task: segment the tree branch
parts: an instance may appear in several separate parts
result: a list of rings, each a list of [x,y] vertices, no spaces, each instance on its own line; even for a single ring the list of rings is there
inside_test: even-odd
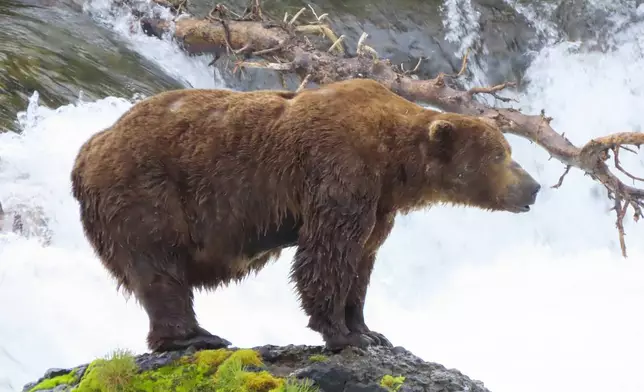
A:
[[[580,148],[576,146],[550,126],[551,119],[543,114],[529,115],[512,108],[491,107],[475,99],[476,94],[489,94],[508,103],[510,99],[498,96],[497,93],[514,84],[506,83],[489,87],[478,87],[465,91],[446,81],[463,76],[467,66],[467,52],[460,71],[453,75],[440,74],[433,79],[422,80],[410,75],[413,71],[398,70],[386,59],[380,59],[376,51],[365,44],[368,35],[364,32],[359,41],[355,56],[348,56],[343,49],[331,50],[342,47],[340,40],[321,19],[328,19],[327,13],[319,17],[309,4],[315,20],[310,23],[296,25],[295,21],[301,21],[306,10],[302,8],[293,18],[284,17],[284,21],[269,21],[264,18],[258,0],[252,0],[251,11],[240,18],[228,18],[225,23],[216,23],[207,19],[199,19],[184,15],[173,22],[157,19],[143,18],[140,23],[147,34],[160,37],[169,32],[174,23],[174,37],[185,51],[192,54],[213,53],[216,57],[229,46],[236,52],[242,50],[244,56],[261,56],[265,61],[237,61],[236,67],[264,68],[284,72],[293,72],[305,78],[298,91],[309,81],[320,84],[355,78],[370,78],[378,81],[396,93],[410,100],[424,102],[448,111],[481,117],[496,124],[501,130],[534,141],[567,167],[554,189],[560,187],[571,166],[582,171],[607,189],[609,198],[615,201],[616,223],[623,256],[627,257],[624,237],[623,220],[629,206],[633,209],[635,222],[641,217],[644,206],[644,189],[625,185],[606,165],[609,152],[613,150],[615,167],[634,181],[644,180],[627,172],[619,163],[618,151],[626,145],[639,146],[644,143],[644,134],[639,132],[624,132],[593,139]],[[306,35],[323,33],[329,39],[329,48],[320,49],[313,46]],[[182,14],[186,3],[182,3],[178,12]],[[168,0],[154,0],[163,6]]]

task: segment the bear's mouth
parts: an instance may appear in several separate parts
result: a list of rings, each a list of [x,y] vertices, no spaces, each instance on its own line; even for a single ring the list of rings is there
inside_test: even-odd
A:
[[[530,205],[526,205],[528,204],[524,205],[511,205],[506,208],[507,211],[515,213],[522,213],[529,212],[531,208],[530,209]]]

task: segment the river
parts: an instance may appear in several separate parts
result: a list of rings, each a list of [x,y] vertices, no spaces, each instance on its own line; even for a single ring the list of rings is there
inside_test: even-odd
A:
[[[629,258],[621,258],[611,206],[602,188],[574,168],[559,189],[551,189],[565,168],[535,144],[509,135],[516,159],[545,186],[531,213],[517,215],[443,206],[397,218],[394,231],[379,254],[366,305],[367,324],[424,359],[444,364],[482,381],[494,392],[644,391],[642,370],[644,346],[644,224],[625,220]],[[110,9],[108,1],[0,0],[0,128],[8,131],[0,134],[0,200],[6,210],[22,210],[47,221],[48,232],[22,236],[5,231],[0,234],[0,391],[17,391],[51,367],[73,367],[121,347],[143,353],[148,324],[143,309],[118,293],[83,236],[77,206],[70,193],[69,172],[78,148],[91,135],[112,123],[131,106],[134,98],[175,87],[227,87],[208,65],[210,57],[187,57],[172,42],[156,40],[131,29],[131,14]],[[542,109],[553,118],[552,126],[579,146],[592,137],[629,130],[641,130],[644,118],[644,8],[633,1],[587,3],[593,12],[608,12],[614,23],[606,32],[606,51],[553,37],[549,21],[528,2],[504,0],[530,17],[543,34],[541,49],[531,54],[523,77],[527,83],[514,106],[535,114]],[[308,328],[286,276],[293,253],[291,249],[257,276],[214,293],[198,293],[195,300],[197,315],[205,328],[241,346],[272,344],[322,344],[320,337]],[[470,0],[445,0],[440,18],[455,40],[454,45],[479,38],[477,15],[469,10]],[[643,153],[624,161],[638,173],[644,172]],[[478,80],[490,79],[480,70]]]

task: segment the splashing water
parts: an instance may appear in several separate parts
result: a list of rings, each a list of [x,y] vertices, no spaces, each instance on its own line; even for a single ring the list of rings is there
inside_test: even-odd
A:
[[[534,209],[526,214],[492,213],[462,208],[440,207],[398,218],[395,229],[380,252],[366,304],[368,325],[424,358],[457,368],[470,377],[482,380],[493,392],[538,392],[599,391],[642,392],[644,385],[640,372],[644,347],[644,318],[640,309],[644,299],[644,225],[625,221],[629,259],[621,259],[613,215],[603,189],[573,168],[560,189],[550,189],[565,169],[538,146],[509,135],[517,160],[543,184],[543,190]],[[50,109],[38,105],[36,93],[25,112],[18,117],[23,134],[0,134],[0,198],[7,210],[16,205],[42,209],[52,236],[47,246],[37,237],[26,238],[10,233],[0,233],[0,390],[20,390],[23,384],[39,377],[47,368],[79,365],[119,347],[144,352],[148,317],[133,299],[126,300],[117,290],[83,236],[76,203],[71,196],[69,173],[79,147],[89,136],[111,124],[133,104],[131,100],[113,97]],[[644,58],[642,49],[643,23],[620,31],[615,50],[608,53],[585,53],[569,42],[539,52],[528,73],[532,85],[520,98],[520,109],[535,113],[543,108],[554,120],[552,125],[579,146],[594,136],[638,128],[644,121]],[[213,294],[196,293],[196,311],[203,326],[240,346],[271,344],[322,344],[320,337],[305,327],[307,322],[286,279],[293,249],[257,276]],[[187,86],[210,87],[216,84],[202,59],[189,59],[168,42],[149,41],[138,32],[123,28],[120,32],[135,49],[166,65],[168,73],[183,77]],[[644,169],[643,157],[623,154],[625,166],[641,173]],[[105,8],[100,20],[125,27],[125,16],[110,20]],[[93,1],[97,15],[101,8]]]
[[[454,43],[460,43],[454,55],[459,58],[463,58],[468,48],[482,54],[488,54],[488,47],[480,40],[480,13],[474,9],[471,0],[444,0],[443,4],[439,8],[443,15],[443,23],[445,30],[445,40]],[[478,62],[471,58],[468,62],[468,68],[473,76],[470,81],[463,81],[466,88],[488,84],[487,76],[487,64]]]
[[[212,58],[206,55],[187,57],[178,46],[168,39],[162,40],[143,34],[142,29],[133,14],[131,8],[114,6],[112,0],[86,0],[83,4],[83,10],[91,16],[101,25],[114,31],[135,50],[148,59],[156,63],[167,73],[188,87],[209,88],[223,88],[224,86],[213,77],[212,70],[208,65]],[[148,0],[133,0],[131,5],[139,11],[144,13],[148,16],[172,21],[173,16],[168,9]]]
[[[526,3],[521,0],[503,0],[506,4],[510,6],[529,21],[533,25],[542,41],[545,40],[546,43],[551,44],[555,43],[560,35],[554,23],[551,21],[552,15],[556,10],[556,5],[547,1],[541,2],[534,2]]]
[[[480,15],[474,9],[470,0],[445,0],[441,8],[445,15],[444,24],[446,31],[445,40],[453,42],[460,42],[459,48],[454,55],[461,57],[464,55],[467,49],[472,47],[478,41],[480,28],[479,19]]]

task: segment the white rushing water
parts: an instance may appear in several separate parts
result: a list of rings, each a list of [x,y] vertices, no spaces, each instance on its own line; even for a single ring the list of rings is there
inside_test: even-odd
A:
[[[401,217],[379,256],[365,308],[368,325],[427,360],[438,362],[484,382],[493,392],[643,391],[642,364],[644,317],[644,223],[634,224],[629,216],[625,222],[629,259],[621,258],[611,207],[602,188],[573,168],[560,189],[551,189],[565,168],[533,143],[509,135],[517,160],[544,185],[536,206],[528,214],[488,213],[472,209],[441,207]],[[131,297],[128,301],[117,290],[83,236],[76,203],[71,196],[69,174],[77,149],[91,135],[112,123],[133,104],[124,97],[110,97],[93,102],[82,102],[53,109],[39,106],[35,98],[19,119],[24,134],[0,134],[0,200],[8,211],[21,204],[23,210],[41,208],[51,230],[51,243],[46,247],[38,237],[24,238],[12,233],[0,233],[0,390],[19,390],[50,367],[72,367],[121,347],[144,352],[148,318]],[[542,108],[555,119],[551,124],[578,145],[597,135],[639,129],[644,122],[644,22],[616,36],[617,50],[606,54],[579,53],[572,44],[559,44],[538,54],[528,73],[532,83],[527,92],[519,97],[521,109],[537,114]],[[286,279],[293,251],[289,249],[279,261],[239,285],[212,293],[196,294],[196,312],[204,327],[240,346],[271,344],[322,344],[320,337],[306,328],[306,320]],[[109,24],[137,50],[165,65],[167,71],[193,87],[216,86],[205,58],[189,59],[172,45],[129,33],[125,17],[121,16]],[[644,155],[622,154],[625,166],[644,173]],[[94,2],[95,17],[110,22],[109,15],[95,13],[106,5]]]

